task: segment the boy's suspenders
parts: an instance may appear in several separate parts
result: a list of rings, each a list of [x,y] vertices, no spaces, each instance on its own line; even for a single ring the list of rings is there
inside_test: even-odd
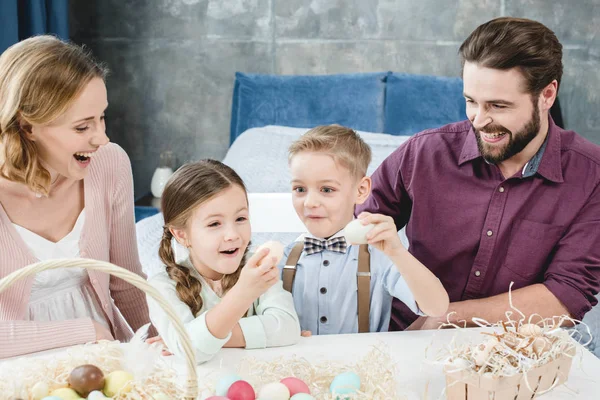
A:
[[[370,255],[368,249],[368,245],[364,244],[359,247],[357,282],[358,294],[357,292],[358,302],[358,327],[359,333],[367,333],[370,331],[369,326],[370,300]],[[304,242],[298,242],[292,249],[288,257],[285,265],[283,269],[283,288],[288,292],[292,293],[293,284],[295,276],[297,264],[304,247]]]

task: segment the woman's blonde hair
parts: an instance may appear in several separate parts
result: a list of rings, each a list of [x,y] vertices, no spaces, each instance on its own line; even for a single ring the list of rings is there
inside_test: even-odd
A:
[[[28,138],[22,125],[41,124],[48,124],[64,113],[72,104],[86,85],[94,78],[106,79],[107,69],[93,59],[90,53],[83,48],[74,44],[62,41],[55,37],[47,35],[43,35],[30,38],[15,44],[6,50],[0,57],[0,141],[3,150],[0,156],[0,174],[6,179],[27,185],[32,191],[48,194],[50,183],[50,174],[40,163],[35,143]]]
[[[161,206],[164,217],[164,229],[159,251],[159,256],[165,265],[169,277],[176,282],[176,290],[179,298],[190,307],[191,312],[195,317],[204,306],[200,295],[202,287],[200,281],[192,275],[189,269],[176,263],[172,248],[173,235],[171,229],[183,229],[187,224],[194,210],[199,206],[230,187],[237,185],[246,192],[245,186],[240,176],[232,169],[219,161],[209,159],[185,165],[175,172],[166,185],[162,195]],[[238,281],[241,269],[245,264],[249,246],[247,246],[239,266],[235,272],[222,278],[222,286],[224,294]]]

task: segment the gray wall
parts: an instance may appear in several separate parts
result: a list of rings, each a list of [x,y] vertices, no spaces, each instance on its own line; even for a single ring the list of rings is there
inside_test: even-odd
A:
[[[99,59],[106,62],[112,71],[108,84],[109,95],[108,132],[112,140],[122,145],[132,158],[137,196],[148,192],[152,174],[163,150],[174,150],[179,163],[204,157],[222,158],[228,148],[231,95],[235,71],[286,74],[317,74],[392,70],[402,72],[453,76],[459,74],[457,51],[460,44],[476,26],[492,18],[505,15],[526,17],[541,21],[555,31],[565,47],[564,57],[565,73],[560,95],[566,126],[600,144],[600,0],[237,0],[72,0],[71,5],[72,36],[76,42],[88,45]]]

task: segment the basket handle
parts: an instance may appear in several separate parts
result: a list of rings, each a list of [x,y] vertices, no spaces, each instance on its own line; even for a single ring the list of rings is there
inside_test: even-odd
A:
[[[195,400],[198,395],[198,382],[197,377],[195,353],[188,334],[179,318],[169,303],[167,303],[157,290],[148,283],[145,279],[138,275],[125,269],[103,261],[79,258],[81,259],[59,259],[44,261],[26,266],[8,275],[0,280],[0,293],[7,289],[14,283],[19,280],[46,270],[51,270],[61,268],[83,268],[103,272],[122,279],[141,290],[154,299],[166,313],[169,319],[173,324],[175,329],[179,336],[186,360],[186,364],[188,372],[188,378],[184,388],[185,400]]]

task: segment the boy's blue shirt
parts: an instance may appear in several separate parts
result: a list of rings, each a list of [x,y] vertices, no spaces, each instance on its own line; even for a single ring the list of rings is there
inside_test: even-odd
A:
[[[358,332],[357,301],[357,274],[359,245],[348,245],[347,252],[343,253],[326,250],[308,256],[303,250],[297,265],[292,294],[302,330],[309,330],[314,334],[341,334]],[[382,252],[369,245],[371,274],[371,298],[369,322],[371,332],[388,331],[391,313],[392,297],[396,297],[403,302],[416,314],[423,315],[419,308],[411,291],[391,260]],[[293,242],[285,248],[283,257],[278,267],[282,270],[292,249],[297,242]],[[309,234],[304,234],[298,240],[303,242],[304,237],[315,237]]]

